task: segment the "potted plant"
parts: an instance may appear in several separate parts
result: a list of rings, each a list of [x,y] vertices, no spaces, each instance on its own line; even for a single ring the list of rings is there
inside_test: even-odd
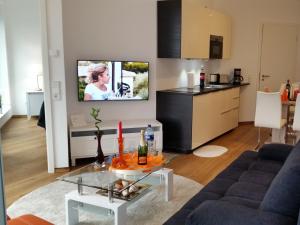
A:
[[[100,123],[103,121],[97,117],[99,117],[100,109],[98,108],[92,108],[90,115],[94,118],[95,122],[95,126],[97,129],[95,133],[95,134],[97,138],[98,145],[97,147],[97,151],[96,162],[95,162],[97,166],[101,166],[101,167],[105,166],[104,161],[104,155],[101,146],[101,140],[103,133],[100,129]]]

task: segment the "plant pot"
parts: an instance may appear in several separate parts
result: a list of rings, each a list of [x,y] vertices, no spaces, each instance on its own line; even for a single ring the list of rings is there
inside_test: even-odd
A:
[[[103,134],[101,130],[100,132],[96,132],[96,135],[98,144],[97,149],[96,164],[103,166],[104,164],[104,156],[101,145],[101,139]]]

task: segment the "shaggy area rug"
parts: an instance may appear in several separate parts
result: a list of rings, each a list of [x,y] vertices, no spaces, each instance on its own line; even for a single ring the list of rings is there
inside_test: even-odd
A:
[[[190,199],[203,188],[203,185],[184,177],[174,174],[174,188],[173,199],[168,202],[164,201],[164,190],[162,186],[156,186],[148,193],[140,199],[129,205],[127,209],[128,219],[128,225],[157,225],[162,224],[176,212]],[[37,189],[14,202],[7,210],[9,216],[13,218],[25,214],[33,214],[49,221],[57,225],[65,225],[65,214],[64,195],[69,192],[78,189],[76,185],[60,181],[55,182]],[[94,225],[98,224],[105,225],[113,224],[113,216],[109,214],[106,209],[99,210],[96,214],[81,210],[79,210],[80,225]],[[89,191],[89,188],[84,187],[84,192]]]

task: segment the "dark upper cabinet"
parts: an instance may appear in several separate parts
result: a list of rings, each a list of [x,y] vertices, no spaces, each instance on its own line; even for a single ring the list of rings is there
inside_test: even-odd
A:
[[[223,36],[223,58],[230,58],[231,38],[231,18],[217,11],[203,7],[199,0],[166,0],[166,1],[157,1],[157,58],[183,58],[208,59],[210,50],[210,35]]]
[[[157,32],[158,48],[157,50],[159,58],[181,58],[181,1],[175,0],[170,1],[157,1]]]

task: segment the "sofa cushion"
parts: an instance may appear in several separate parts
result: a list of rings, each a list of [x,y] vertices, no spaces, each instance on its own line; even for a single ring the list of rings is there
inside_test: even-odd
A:
[[[247,170],[252,163],[257,160],[258,154],[257,152],[251,151],[247,151],[243,153],[234,161],[232,163],[229,167],[233,167],[242,169]]]
[[[271,183],[275,176],[275,174],[261,171],[255,170],[248,170],[250,171],[246,171],[240,176],[239,181],[244,182],[252,183],[266,186],[270,186]]]
[[[217,194],[223,196],[231,185],[235,183],[235,181],[230,179],[216,178],[203,188],[202,192],[209,192]]]
[[[231,179],[235,181],[238,181],[240,177],[245,171],[246,170],[234,167],[229,167],[227,168],[222,172],[218,175],[217,176],[216,178]]]
[[[262,159],[269,160],[281,161],[284,162],[290,153],[294,146],[285,144],[281,144],[277,143],[275,144],[266,144],[261,147],[258,154],[258,157]]]
[[[298,217],[299,210],[300,206],[300,141],[294,148],[288,157],[285,163],[282,168],[278,174],[274,179],[261,204],[261,209],[267,211],[273,212],[296,218]]]
[[[188,215],[195,209],[203,202],[207,200],[216,200],[222,197],[221,195],[216,194],[209,192],[205,192],[201,191],[198,193],[192,198],[175,214],[167,221],[163,224],[166,225],[181,225],[185,224],[185,221]]]
[[[232,196],[244,198],[256,201],[262,201],[266,192],[268,188],[265,186],[251,183],[245,182],[238,182],[234,184],[228,189],[228,190],[225,195],[228,196]]]
[[[222,197],[223,196],[213,193],[209,192],[205,192],[201,191],[197,194],[187,202],[184,206],[185,209],[187,209],[193,210],[197,207],[203,202],[207,200],[216,200]]]
[[[225,196],[219,200],[224,201],[225,201],[229,202],[233,204],[241,205],[252,208],[257,209],[259,208],[261,201],[258,201],[245,198],[233,196]]]
[[[257,160],[250,165],[249,170],[256,170],[271,173],[277,174],[279,172],[283,165],[283,163],[278,161],[270,160]]]
[[[210,201],[206,201],[199,205],[195,210],[190,213],[185,223],[182,224],[189,225],[295,225],[296,223],[295,219],[278,214],[275,213],[265,212],[247,207],[223,201],[216,201],[212,200]]]
[[[164,225],[184,225],[187,217],[188,217],[188,216],[192,211],[193,210],[183,208],[181,209],[175,214],[164,223]]]

